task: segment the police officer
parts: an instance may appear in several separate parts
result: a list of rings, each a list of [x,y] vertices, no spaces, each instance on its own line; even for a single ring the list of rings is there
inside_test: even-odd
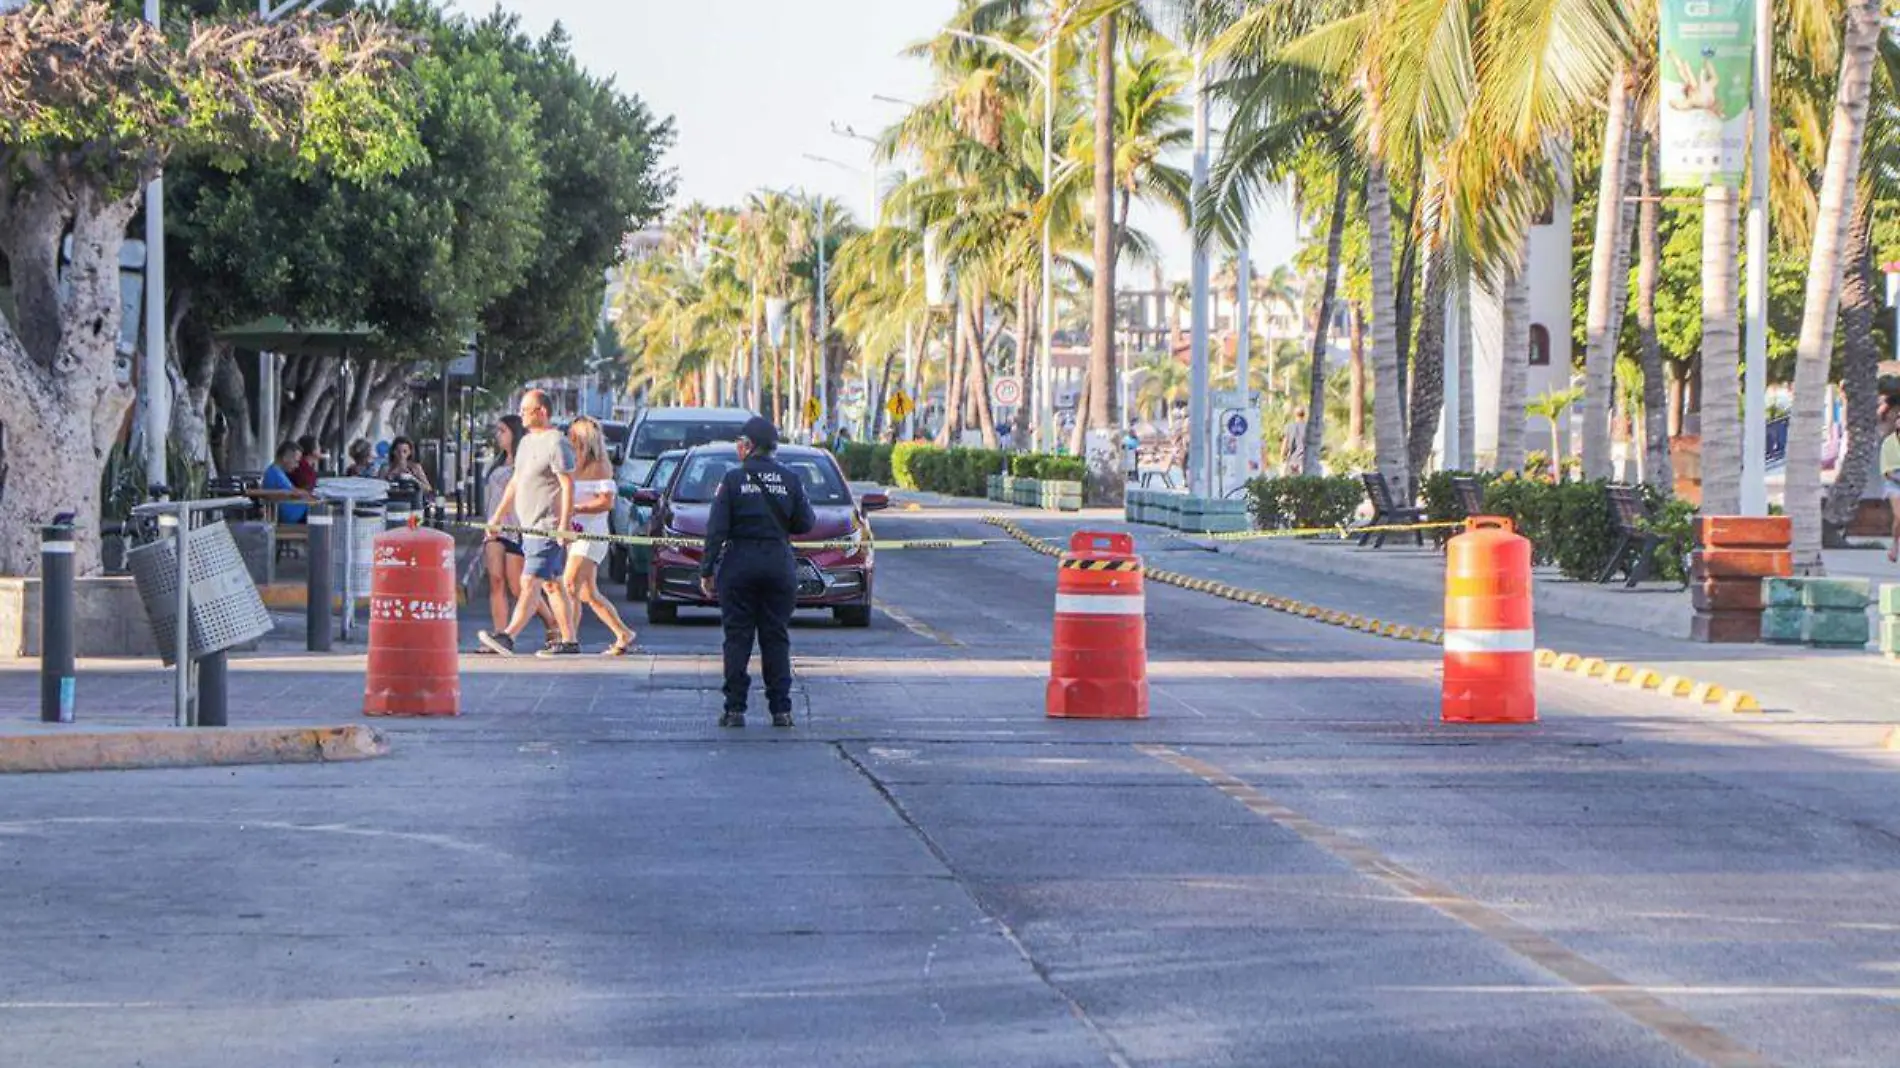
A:
[[[746,423],[736,444],[741,464],[726,474],[713,497],[703,553],[701,588],[720,602],[724,635],[724,711],[718,723],[723,727],[743,727],[749,687],[747,667],[756,634],[761,656],[767,700],[774,727],[792,727],[789,623],[796,604],[796,561],[790,538],[810,531],[816,522],[801,478],[773,458],[778,444],[777,431],[768,420],[756,416]]]

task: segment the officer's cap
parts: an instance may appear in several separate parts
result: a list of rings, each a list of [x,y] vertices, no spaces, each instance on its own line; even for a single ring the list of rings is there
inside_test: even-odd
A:
[[[741,436],[752,443],[758,451],[767,452],[774,450],[778,443],[778,432],[769,420],[761,416],[754,416],[745,423],[741,431]]]

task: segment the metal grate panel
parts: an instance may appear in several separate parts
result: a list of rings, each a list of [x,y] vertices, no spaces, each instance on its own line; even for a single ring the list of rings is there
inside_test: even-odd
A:
[[[189,629],[189,652],[193,659],[250,643],[272,631],[272,622],[227,525],[218,521],[192,531],[189,542],[191,595]],[[132,549],[127,559],[165,665],[174,664],[177,562],[175,542],[170,536]]]

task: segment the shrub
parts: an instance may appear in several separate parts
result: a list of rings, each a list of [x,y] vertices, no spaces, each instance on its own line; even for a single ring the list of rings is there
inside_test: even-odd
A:
[[[1335,528],[1347,524],[1365,498],[1364,486],[1357,477],[1334,476],[1290,476],[1254,478],[1247,483],[1248,504],[1255,526],[1262,529],[1317,528]]]
[[[890,445],[863,443],[848,443],[838,451],[838,459],[847,479],[851,481],[867,481],[885,485],[891,484],[893,480],[892,464],[894,447]]]
[[[1087,468],[1086,461],[1078,457],[1033,453],[1021,453],[1009,455],[1009,473],[1015,477],[1049,481],[1083,482],[1086,478]]]
[[[1581,581],[1594,580],[1620,540],[1607,499],[1605,480],[1552,483],[1507,474],[1487,483],[1485,499],[1486,513],[1511,518],[1518,532],[1532,541],[1535,563],[1555,566],[1568,578]],[[1658,577],[1680,581],[1683,576],[1683,559],[1691,544],[1694,507],[1664,496],[1660,490],[1644,487],[1645,498],[1656,518],[1646,524],[1666,539],[1656,554]]]
[[[1421,486],[1421,495],[1428,522],[1460,522],[1469,517],[1460,502],[1453,484],[1453,478],[1476,477],[1482,483],[1488,481],[1491,476],[1459,471],[1439,471],[1426,477]]]
[[[916,490],[921,488],[918,483],[916,474],[913,469],[913,460],[932,451],[933,447],[923,443],[907,442],[897,444],[892,448],[891,465],[893,483],[901,488]]]

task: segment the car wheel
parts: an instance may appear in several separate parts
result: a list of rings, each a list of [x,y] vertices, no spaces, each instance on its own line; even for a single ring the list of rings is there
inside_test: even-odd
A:
[[[649,591],[646,603],[646,616],[649,623],[659,625],[677,623],[679,607],[677,603],[666,601],[655,595],[654,591]]]
[[[872,617],[872,606],[866,605],[841,606],[833,609],[833,615],[839,625],[852,628],[866,628],[871,625]]]

